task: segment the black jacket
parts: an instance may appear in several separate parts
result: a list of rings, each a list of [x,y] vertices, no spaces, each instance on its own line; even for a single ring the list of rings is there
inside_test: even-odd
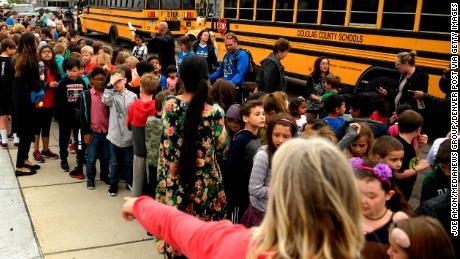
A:
[[[25,136],[25,139],[33,138],[35,129],[35,125],[37,125],[34,114],[35,106],[31,100],[31,91],[37,92],[43,86],[39,79],[39,73],[38,64],[32,60],[26,67],[23,74],[19,77],[14,76],[13,83],[13,128],[20,138]],[[12,75],[15,75],[14,62],[12,63]]]
[[[260,90],[264,92],[271,93],[277,91],[282,91],[286,92],[287,88],[287,84],[284,72],[284,68],[279,59],[275,57],[275,56],[272,52],[268,57],[261,61],[261,66],[262,68],[257,80],[260,86]]]
[[[415,71],[410,78],[408,78],[402,89],[402,94],[399,103],[402,104],[406,103],[410,104],[413,108],[417,108],[417,104],[413,97],[413,95],[407,90],[418,91],[422,91],[427,94],[428,88],[428,81],[429,77],[428,75],[423,69],[416,67]],[[400,76],[399,82],[397,87],[399,87],[399,85],[403,79],[407,75],[405,74],[404,74]],[[399,90],[396,90],[395,94],[397,94]]]
[[[76,78],[78,79],[74,81],[68,77],[64,77],[59,83],[59,85],[55,91],[54,103],[55,107],[55,116],[58,121],[65,120],[78,120],[80,116],[80,97],[75,101],[71,102],[67,101],[69,100],[68,94],[70,90],[70,86],[76,86],[81,88],[84,90],[86,86],[85,82],[80,78]],[[82,93],[80,92],[77,96],[78,96]],[[75,95],[78,93],[74,93]]]
[[[213,46],[207,45],[208,46],[207,51],[208,49],[208,54],[207,59],[208,69],[209,73],[212,73],[219,65]],[[197,49],[199,44],[199,42],[197,39],[198,44],[196,44],[193,46],[193,50],[195,54],[197,53]]]
[[[157,51],[159,56],[160,62],[162,69],[162,73],[165,74],[166,70],[169,65],[176,65],[175,54],[175,45],[174,38],[171,32],[169,31],[163,36],[158,36],[153,39],[158,43],[159,50]]]
[[[261,146],[261,142],[258,136],[247,130],[241,130],[235,134],[234,139],[230,147],[227,162],[226,171],[228,181],[225,184],[225,188],[229,209],[230,212],[233,206],[240,206],[240,212],[244,213],[245,210],[249,204],[249,196],[248,187],[253,163],[253,159],[257,151]]]

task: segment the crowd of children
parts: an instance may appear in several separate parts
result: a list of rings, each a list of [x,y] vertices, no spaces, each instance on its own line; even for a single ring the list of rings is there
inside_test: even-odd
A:
[[[186,35],[178,39],[179,52],[177,63],[162,70],[158,56],[149,56],[143,37],[136,36],[136,45],[132,53],[107,47],[98,42],[81,41],[75,32],[60,33],[55,41],[44,28],[35,33],[26,32],[16,39],[7,32],[0,32],[1,50],[0,65],[1,69],[0,132],[3,147],[8,148],[8,124],[11,114],[15,126],[15,98],[10,98],[25,76],[14,73],[16,59],[28,51],[24,49],[26,39],[34,36],[41,46],[36,53],[37,87],[26,88],[34,106],[30,112],[37,124],[33,126],[33,158],[41,164],[47,159],[61,159],[61,168],[72,177],[82,180],[86,178],[88,191],[96,188],[96,159],[100,162],[99,172],[101,181],[108,185],[108,195],[117,196],[120,175],[126,180],[126,187],[135,198],[144,194],[205,220],[227,219],[248,227],[278,225],[297,229],[297,223],[276,222],[277,213],[284,214],[282,219],[311,226],[308,217],[319,219],[321,215],[312,216],[298,211],[290,200],[283,201],[270,197],[285,195],[305,204],[298,205],[310,213],[326,213],[331,199],[346,199],[335,195],[347,193],[346,189],[335,190],[330,188],[349,188],[332,179],[333,162],[350,159],[343,172],[353,169],[355,179],[345,181],[355,185],[361,201],[358,217],[352,221],[341,208],[338,217],[328,222],[319,220],[318,224],[338,224],[344,219],[361,231],[363,236],[334,242],[357,241],[340,251],[325,251],[322,243],[307,248],[306,254],[298,240],[292,240],[294,248],[276,251],[283,258],[305,255],[326,259],[343,254],[354,245],[361,249],[360,238],[366,240],[362,253],[370,258],[380,258],[388,255],[392,258],[454,258],[448,232],[447,198],[450,194],[450,137],[435,141],[427,161],[417,153],[429,141],[424,129],[424,113],[405,95],[407,103],[396,102],[394,115],[381,109],[384,97],[375,92],[350,95],[342,91],[339,76],[329,72],[329,60],[325,57],[317,58],[312,75],[302,96],[289,99],[286,93],[281,91],[265,94],[254,86],[244,102],[237,104],[235,84],[220,78],[209,87],[209,75],[218,65],[209,31],[202,31],[195,46]],[[291,139],[316,136],[328,139],[302,146],[318,150],[305,151],[307,164],[292,160],[293,166],[300,165],[306,168],[289,168],[289,161],[299,155],[283,149],[282,155],[286,161],[273,161],[282,146]],[[414,194],[414,185],[418,174],[428,169],[434,170],[424,180],[421,195],[421,207],[414,211],[407,203]],[[32,163],[24,153],[16,166],[16,176],[35,174],[40,167]],[[59,127],[59,156],[49,149],[49,140],[52,117],[57,120]],[[171,243],[177,251],[162,245],[160,251],[172,257],[195,254],[186,250],[180,251],[179,243]],[[278,165],[283,163],[288,170],[299,172],[308,168],[319,173],[293,173],[282,177]],[[77,167],[71,171],[69,167],[69,144],[77,154]],[[307,185],[327,193],[315,193],[297,184],[309,182],[299,178],[316,177]],[[263,253],[271,249],[263,244],[271,241],[260,237],[256,242]],[[130,209],[125,214],[140,216],[139,208]],[[321,152],[323,143],[332,150]],[[24,136],[24,129],[13,127],[12,133],[20,130]],[[13,143],[30,140],[22,136]],[[438,218],[414,217],[418,214]],[[39,149],[41,136],[43,149]]]

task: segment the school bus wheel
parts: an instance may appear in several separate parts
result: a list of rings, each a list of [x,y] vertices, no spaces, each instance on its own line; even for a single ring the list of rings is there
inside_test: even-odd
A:
[[[116,26],[112,26],[110,29],[109,34],[110,40],[112,45],[118,45],[118,34]]]

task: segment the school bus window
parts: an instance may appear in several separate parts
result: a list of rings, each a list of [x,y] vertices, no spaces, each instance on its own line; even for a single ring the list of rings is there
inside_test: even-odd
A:
[[[159,9],[159,1],[157,0],[147,0],[147,9]]]
[[[413,30],[415,19],[415,15],[417,0],[406,0],[402,1],[398,0],[385,0],[383,12],[382,24],[382,28],[389,29]]]
[[[240,10],[239,19],[253,20],[254,8],[254,0],[240,0]]]
[[[354,24],[375,25],[377,20],[377,16],[379,0],[353,0],[352,3],[351,7],[351,11],[350,24]]]
[[[161,9],[168,10],[176,10],[181,9],[181,5],[180,0],[161,0]]]
[[[258,0],[257,5],[256,16],[256,20],[261,20],[270,21],[272,20],[272,16],[273,0]]]
[[[450,15],[448,5],[442,4],[435,0],[424,0],[422,8],[422,12],[420,26],[420,31],[435,32],[449,32],[450,24]]]
[[[298,2],[297,23],[310,23],[315,24],[317,23],[318,7],[318,0],[306,0],[304,1],[300,1]]]
[[[224,1],[224,14],[225,18],[236,18],[237,12],[237,8],[236,10],[237,4],[237,0],[227,0],[229,1]]]
[[[186,10],[194,10],[195,8],[195,1],[193,0],[183,0],[183,6],[184,4],[183,9]]]
[[[293,22],[294,6],[294,0],[286,0],[282,1],[277,1],[276,4],[276,15],[275,19],[276,21],[285,22]]]
[[[344,25],[345,20],[346,8],[347,1],[341,0],[323,0],[323,8],[321,22],[322,24],[335,25]]]

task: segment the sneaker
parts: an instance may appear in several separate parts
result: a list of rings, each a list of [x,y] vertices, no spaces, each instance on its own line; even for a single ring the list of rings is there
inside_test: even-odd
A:
[[[111,185],[108,190],[107,194],[110,196],[116,196],[118,192],[118,186],[116,185]]]
[[[40,163],[44,163],[45,161],[42,154],[38,151],[34,151],[33,154],[34,159],[38,162]]]
[[[61,167],[64,171],[65,172],[69,172],[69,166],[66,158],[65,160],[61,160]]]
[[[73,178],[81,180],[85,179],[85,177],[83,173],[83,170],[81,168],[75,167],[75,169],[70,172],[69,175]]]
[[[69,152],[72,154],[76,154],[77,152],[77,144],[73,143],[74,144],[70,144],[69,147]]]
[[[54,153],[49,149],[48,150],[44,151],[46,150],[42,150],[41,155],[42,153],[42,156],[53,159],[59,159],[59,155],[58,155]]]
[[[93,180],[88,179],[87,182],[87,189],[90,190],[94,190],[95,188],[95,184]]]
[[[126,189],[131,192],[132,192],[132,186],[130,184],[126,184]]]

